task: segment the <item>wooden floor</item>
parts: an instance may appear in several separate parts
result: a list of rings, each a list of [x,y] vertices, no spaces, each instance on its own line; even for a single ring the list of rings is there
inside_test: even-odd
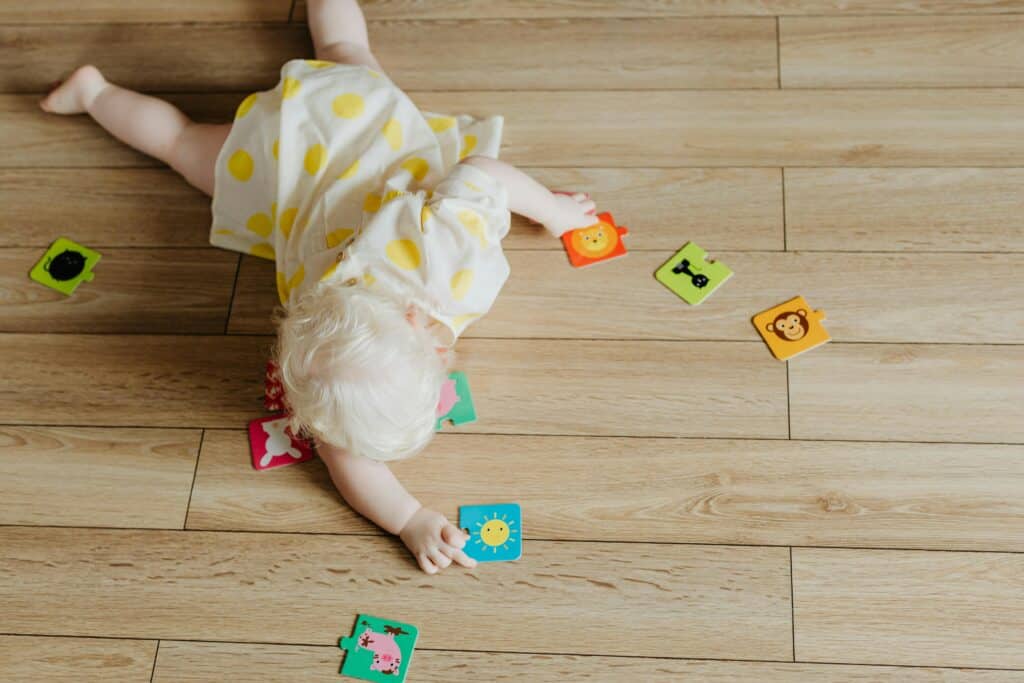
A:
[[[482,420],[439,437],[426,454],[395,468],[423,502],[454,516],[459,504],[515,500],[523,504],[527,538],[522,561],[425,577],[399,546],[341,504],[319,461],[262,474],[249,467],[245,424],[261,414],[261,377],[272,335],[273,277],[269,263],[208,247],[209,202],[166,169],[113,141],[86,118],[45,117],[35,106],[41,92],[79,62],[94,62],[123,84],[168,95],[198,118],[225,119],[245,93],[272,85],[283,60],[311,54],[301,5],[287,0],[0,0],[0,514],[0,681],[334,681],[342,655],[335,645],[360,611],[398,618],[422,629],[413,681],[1024,681],[1024,0],[381,0],[365,4],[380,60],[424,109],[506,115],[505,156],[553,186],[588,189],[631,230],[629,258],[581,272],[570,269],[557,242],[518,222],[506,245],[514,273],[495,310],[459,344]],[[751,315],[799,293],[824,310],[834,342],[786,364],[772,359],[749,322]],[[731,265],[737,275],[698,309],[685,306],[651,278],[654,268],[690,239]],[[27,272],[51,240],[63,234],[104,253],[94,281],[69,300],[28,280]]]

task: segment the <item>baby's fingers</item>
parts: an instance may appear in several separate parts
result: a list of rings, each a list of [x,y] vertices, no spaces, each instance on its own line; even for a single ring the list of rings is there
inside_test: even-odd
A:
[[[462,549],[469,537],[462,530],[449,522],[442,530],[441,535],[442,540],[447,544],[457,549]]]
[[[466,568],[472,568],[477,565],[477,561],[466,554],[463,550],[452,548],[450,556],[455,563]]]
[[[439,570],[437,566],[433,563],[426,553],[421,553],[416,556],[418,564],[423,571],[429,575],[436,574]]]
[[[445,569],[451,565],[452,559],[445,554],[439,549],[432,549],[429,553],[429,558],[433,564],[440,569]]]

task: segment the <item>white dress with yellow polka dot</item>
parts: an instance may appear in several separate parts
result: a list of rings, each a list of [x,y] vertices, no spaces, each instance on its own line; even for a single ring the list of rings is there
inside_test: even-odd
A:
[[[489,310],[510,272],[500,244],[510,225],[505,188],[488,174],[457,162],[470,153],[497,157],[502,131],[502,117],[481,119],[425,113],[383,75],[365,67],[295,59],[282,68],[282,80],[273,90],[252,94],[243,101],[217,161],[211,244],[276,261],[278,292],[283,305],[319,280],[338,278],[364,286],[388,288],[418,305],[440,323],[450,344],[474,320]]]

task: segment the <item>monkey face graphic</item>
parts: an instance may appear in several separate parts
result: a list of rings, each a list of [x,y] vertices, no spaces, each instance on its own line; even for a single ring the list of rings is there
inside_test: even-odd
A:
[[[798,341],[804,338],[807,334],[809,330],[809,322],[807,318],[807,312],[801,308],[796,311],[785,311],[779,314],[773,322],[767,324],[766,328],[769,332],[773,332],[781,339],[785,341]]]

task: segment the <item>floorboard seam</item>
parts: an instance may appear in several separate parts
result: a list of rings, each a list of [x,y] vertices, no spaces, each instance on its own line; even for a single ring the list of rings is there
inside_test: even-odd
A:
[[[201,432],[198,448],[196,454],[192,483],[190,488],[188,501],[186,507],[186,513],[181,530],[188,530],[188,517],[190,513],[192,498],[196,484],[199,462],[202,452],[203,445],[205,437],[205,428]]]
[[[797,660],[796,652],[795,629],[795,594],[794,583],[793,547],[789,546],[789,562],[790,586],[791,626],[792,660],[795,664]]]
[[[153,663],[151,671],[150,683],[153,683],[157,662],[160,645],[160,640],[158,639],[156,643],[156,646],[153,659]]]

